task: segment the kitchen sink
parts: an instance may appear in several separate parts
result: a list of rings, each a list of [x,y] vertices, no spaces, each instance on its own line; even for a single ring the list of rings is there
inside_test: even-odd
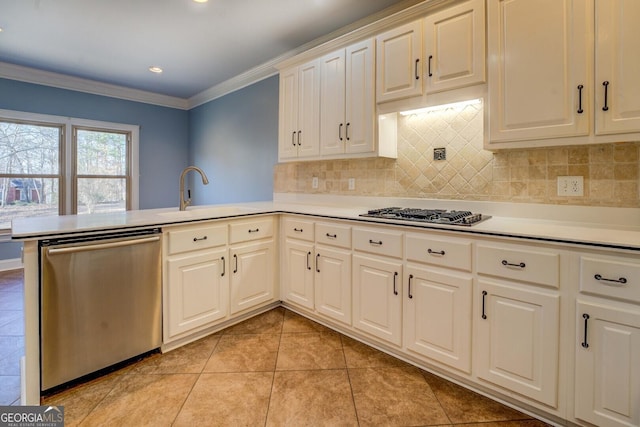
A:
[[[223,217],[249,214],[257,211],[257,209],[249,207],[231,206],[205,206],[201,207],[193,206],[183,211],[173,211],[158,213],[158,216],[173,219],[190,219],[199,218],[197,219],[208,218]]]

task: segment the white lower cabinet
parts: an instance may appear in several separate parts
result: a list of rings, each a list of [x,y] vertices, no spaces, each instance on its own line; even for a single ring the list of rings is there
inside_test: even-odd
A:
[[[409,265],[406,270],[407,289],[404,299],[404,344],[409,351],[467,373],[471,373],[472,287],[472,278],[467,275],[447,273]]]
[[[476,331],[473,350],[477,353],[475,369],[477,377],[552,407],[557,407],[558,401],[557,389],[559,364],[560,298],[555,292],[549,292],[525,285],[491,281],[487,279],[479,279],[476,291]]]
[[[315,250],[313,243],[306,242],[292,239],[286,239],[284,246],[284,259],[282,265],[282,278],[285,282],[285,291],[284,299],[290,301],[308,309],[314,309],[314,278],[313,259]]]
[[[576,418],[601,426],[640,426],[640,338],[640,308],[636,307],[616,308],[611,302],[603,301],[592,302],[578,301],[576,313],[575,414]]]
[[[235,314],[275,299],[274,279],[275,246],[273,240],[232,247],[230,251],[231,272],[230,285],[230,314]]]
[[[347,250],[319,245],[316,247],[315,264],[315,307],[317,312],[322,315],[347,325],[351,325],[352,306],[351,291],[351,251]]]

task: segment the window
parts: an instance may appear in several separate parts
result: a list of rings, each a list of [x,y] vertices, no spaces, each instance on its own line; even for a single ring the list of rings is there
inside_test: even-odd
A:
[[[9,229],[11,220],[18,217],[64,214],[86,214],[129,210],[138,208],[138,187],[137,171],[139,130],[137,126],[0,110],[0,229]]]

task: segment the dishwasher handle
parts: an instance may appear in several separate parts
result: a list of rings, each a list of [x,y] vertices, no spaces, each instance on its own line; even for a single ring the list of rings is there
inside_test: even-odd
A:
[[[96,250],[114,248],[154,242],[161,240],[159,236],[153,236],[153,237],[122,240],[114,242],[71,246],[60,248],[48,248],[47,252],[48,255],[65,254]]]

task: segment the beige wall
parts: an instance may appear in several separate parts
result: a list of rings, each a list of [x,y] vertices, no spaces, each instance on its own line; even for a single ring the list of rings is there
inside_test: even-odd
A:
[[[506,150],[493,153],[482,149],[483,116],[482,105],[469,105],[461,109],[452,109],[411,116],[399,116],[398,137],[398,159],[371,159],[337,160],[286,163],[276,165],[274,171],[274,193],[297,193],[483,200],[538,203],[625,207],[640,207],[639,184],[640,142],[515,150]],[[584,176],[584,197],[557,197],[557,176]],[[447,160],[433,161],[433,148],[446,147]],[[355,178],[356,188],[353,192],[348,190],[348,178]],[[319,177],[319,189],[312,189],[313,176]]]

